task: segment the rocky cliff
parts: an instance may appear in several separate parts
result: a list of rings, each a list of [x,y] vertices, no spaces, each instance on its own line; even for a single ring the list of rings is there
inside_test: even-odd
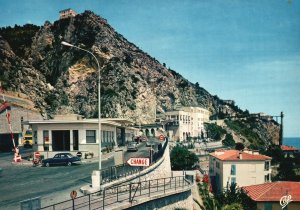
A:
[[[155,122],[155,113],[161,113],[179,106],[199,106],[209,109],[212,114],[218,114],[219,110],[224,110],[228,113],[243,114],[242,110],[233,105],[229,105],[217,97],[210,94],[197,83],[193,84],[174,71],[165,67],[152,57],[127,40],[113,29],[104,19],[90,11],[86,11],[73,17],[56,21],[53,24],[47,21],[42,27],[31,25],[0,28],[0,80],[5,90],[20,93],[26,98],[34,102],[36,108],[38,108],[45,118],[51,118],[54,114],[77,113],[89,118],[98,116],[97,107],[97,89],[98,67],[94,57],[83,51],[63,46],[60,42],[65,41],[92,52],[99,62],[101,82],[101,117],[119,117],[132,119],[136,122],[147,123]]]

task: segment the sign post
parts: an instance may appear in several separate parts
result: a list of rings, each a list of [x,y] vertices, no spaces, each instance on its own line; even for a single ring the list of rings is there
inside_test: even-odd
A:
[[[73,210],[75,210],[75,205],[74,200],[77,196],[77,192],[73,190],[73,191],[70,192],[70,196],[72,199]]]

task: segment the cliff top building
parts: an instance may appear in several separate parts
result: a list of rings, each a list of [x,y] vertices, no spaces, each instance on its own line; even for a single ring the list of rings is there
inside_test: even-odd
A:
[[[63,19],[71,17],[75,17],[77,14],[75,11],[69,8],[69,9],[62,10],[59,12],[60,16],[60,19]]]

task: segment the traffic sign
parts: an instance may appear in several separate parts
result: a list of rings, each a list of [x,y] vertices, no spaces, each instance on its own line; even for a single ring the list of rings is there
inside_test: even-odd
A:
[[[77,192],[73,190],[73,191],[70,192],[70,196],[73,200],[74,199],[77,197]]]
[[[160,135],[159,138],[159,140],[163,141],[165,138],[165,136],[164,135]]]
[[[149,166],[150,164],[149,158],[131,158],[126,162],[131,166]]]

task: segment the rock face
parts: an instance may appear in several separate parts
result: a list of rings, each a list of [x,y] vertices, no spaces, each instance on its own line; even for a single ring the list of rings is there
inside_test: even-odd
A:
[[[101,82],[101,117],[119,117],[132,119],[136,122],[147,123],[154,122],[156,113],[163,113],[167,110],[171,110],[178,106],[200,106],[206,108],[214,115],[225,106],[222,100],[210,94],[197,83],[193,84],[174,71],[169,69],[128,41],[108,24],[106,20],[89,11],[85,12],[74,17],[60,20],[53,23],[46,21],[42,27],[27,25],[20,27],[0,29],[0,79],[5,90],[21,93],[34,102],[36,108],[38,108],[45,118],[51,118],[54,114],[77,113],[89,118],[98,116],[97,106],[98,82],[98,73],[100,70]],[[62,45],[61,41],[66,41],[91,52],[95,55],[99,64],[99,71],[95,58],[88,53],[74,48],[70,48]],[[227,113],[242,113],[242,111],[233,106],[226,105]]]

